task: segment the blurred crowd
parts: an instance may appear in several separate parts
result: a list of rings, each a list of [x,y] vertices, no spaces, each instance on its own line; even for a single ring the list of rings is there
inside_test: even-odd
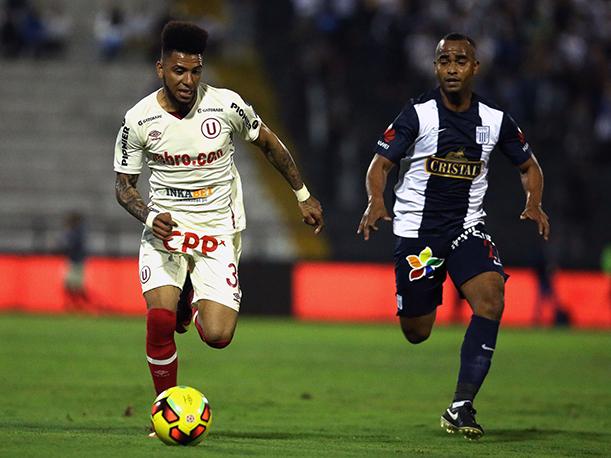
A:
[[[376,139],[409,99],[435,85],[432,62],[434,49],[440,37],[452,31],[468,34],[476,41],[478,57],[482,64],[475,90],[510,111],[525,132],[546,172],[545,206],[552,218],[555,244],[562,244],[562,258],[582,259],[585,251],[601,249],[609,241],[602,227],[611,226],[611,203],[605,185],[611,181],[611,75],[611,0],[234,0],[100,1],[90,4],[76,0],[0,0],[0,55],[5,58],[61,58],[87,36],[86,52],[105,62],[137,57],[151,60],[157,57],[161,26],[171,17],[194,19],[211,32],[210,54],[219,51],[218,43],[248,42],[260,55],[271,84],[278,94],[278,107],[297,147],[300,164],[331,217],[330,233],[333,238],[334,214],[341,234],[356,223],[364,202],[364,176]],[[86,20],[78,14],[87,11]],[[520,207],[522,198],[514,199]]]
[[[476,91],[509,111],[522,127],[545,169],[547,181],[545,203],[552,216],[557,236],[564,231],[564,249],[580,255],[591,241],[591,229],[604,222],[595,218],[602,213],[609,220],[610,199],[596,197],[606,194],[606,183],[610,181],[611,113],[611,2],[602,0],[295,0],[291,2],[271,0],[258,10],[259,49],[265,53],[267,66],[281,90],[283,112],[307,157],[308,174],[314,180],[324,202],[336,209],[360,209],[363,205],[363,178],[377,138],[408,100],[435,85],[432,60],[436,44],[443,35],[453,31],[467,34],[476,41],[481,73],[476,83]]]
[[[159,51],[159,37],[163,24],[172,19],[187,19],[198,23],[210,32],[212,48],[224,36],[224,30],[215,17],[203,14],[214,4],[214,12],[222,10],[222,0],[210,0],[203,2],[192,0],[166,0],[155,2],[144,0],[98,0],[90,3],[77,0],[0,0],[0,56],[6,58],[63,58],[70,49],[78,45],[88,53],[93,49],[92,55],[99,60],[109,62],[124,59],[157,59]],[[241,4],[242,0],[227,0],[228,5]]]
[[[4,0],[0,14],[0,49],[2,57],[11,58],[26,56],[34,57],[61,56],[65,51],[67,42],[70,36],[72,28],[72,19],[65,11],[61,4],[57,3],[47,4],[42,9],[26,0]]]
[[[75,19],[69,8],[61,1],[4,0],[3,8],[0,12],[0,49],[3,58],[31,57],[36,58],[63,58],[75,39]],[[161,20],[157,13],[158,9],[144,8],[136,10],[128,10],[118,2],[103,5],[98,8],[92,7],[93,14],[87,36],[92,38],[98,58],[105,61],[111,61],[117,58],[130,47],[150,39],[150,31],[155,28],[155,21]]]

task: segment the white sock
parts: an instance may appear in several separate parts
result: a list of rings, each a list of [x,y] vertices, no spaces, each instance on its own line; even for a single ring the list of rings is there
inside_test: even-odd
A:
[[[461,401],[457,401],[452,403],[451,408],[454,409],[462,406],[466,403],[471,403],[471,401],[469,400],[465,400]]]

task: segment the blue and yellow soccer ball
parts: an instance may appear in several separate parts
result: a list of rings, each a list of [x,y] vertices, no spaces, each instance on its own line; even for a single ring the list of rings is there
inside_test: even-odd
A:
[[[202,441],[208,433],[212,420],[211,408],[207,399],[199,390],[186,386],[176,386],[163,391],[155,400],[152,407],[151,419],[154,429],[158,438],[167,445],[196,445]]]

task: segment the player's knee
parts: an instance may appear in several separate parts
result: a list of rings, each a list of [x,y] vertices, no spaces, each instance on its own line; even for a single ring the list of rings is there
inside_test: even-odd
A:
[[[406,332],[405,336],[408,341],[413,344],[418,344],[423,342],[427,340],[430,335],[430,333],[413,333],[407,334]]]
[[[406,339],[413,344],[418,344],[427,340],[431,333],[435,318],[435,310],[431,313],[417,317],[400,317],[400,323],[401,329]]]
[[[503,313],[504,307],[504,301],[502,297],[482,301],[478,306],[476,312],[477,315],[493,320],[500,321]]]
[[[504,309],[504,302],[502,299],[497,302],[491,306],[490,311],[493,320],[499,321],[501,320]]]
[[[216,349],[221,349],[226,347],[231,343],[231,339],[227,340],[207,340],[206,343],[209,346]]]
[[[428,339],[431,333],[431,329],[418,329],[408,328],[402,327],[403,334],[408,341],[413,344],[418,344],[423,342]]]
[[[212,330],[204,333],[204,340],[207,345],[213,348],[217,349],[221,349],[227,347],[231,342],[233,337],[233,333],[221,330],[217,331]]]

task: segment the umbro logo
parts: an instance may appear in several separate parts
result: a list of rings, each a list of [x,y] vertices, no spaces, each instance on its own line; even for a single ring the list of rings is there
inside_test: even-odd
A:
[[[159,140],[162,134],[161,132],[157,130],[153,130],[147,135],[153,140]]]
[[[458,412],[453,412],[449,409],[446,410],[448,414],[453,420],[457,420],[458,416]]]
[[[495,348],[487,346],[486,344],[482,344],[481,347],[483,349],[488,351],[492,351],[492,353],[495,349]]]

